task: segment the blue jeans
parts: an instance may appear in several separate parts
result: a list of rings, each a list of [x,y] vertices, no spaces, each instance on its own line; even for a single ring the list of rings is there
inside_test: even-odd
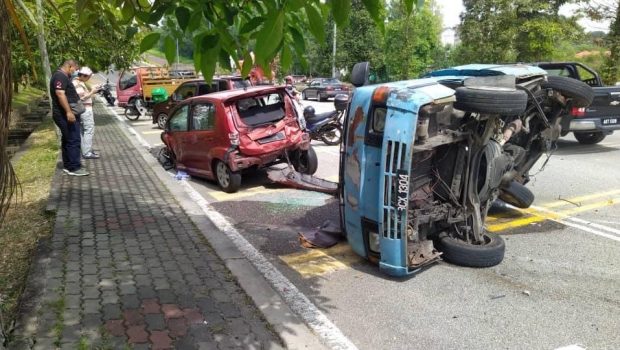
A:
[[[69,123],[65,115],[61,115],[54,113],[53,118],[55,123],[61,131],[61,150],[63,163],[63,167],[67,170],[72,171],[78,170],[81,166],[81,154],[80,150],[81,146],[80,123],[80,119],[77,115],[75,123]]]

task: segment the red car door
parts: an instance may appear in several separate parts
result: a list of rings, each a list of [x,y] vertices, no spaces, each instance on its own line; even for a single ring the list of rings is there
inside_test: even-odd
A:
[[[213,158],[212,148],[217,145],[219,141],[218,134],[215,129],[216,124],[215,117],[215,106],[207,101],[201,102],[196,101],[191,104],[190,113],[190,128],[187,147],[187,166],[191,171],[204,176],[211,177],[211,165]]]
[[[189,130],[189,110],[190,106],[189,104],[185,104],[176,109],[173,113],[168,123],[165,135],[166,143],[172,150],[176,158],[177,166],[180,169],[186,169],[187,165],[187,139],[190,133]]]

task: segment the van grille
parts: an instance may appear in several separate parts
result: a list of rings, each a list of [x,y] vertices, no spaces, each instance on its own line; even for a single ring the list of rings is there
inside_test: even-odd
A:
[[[399,198],[399,181],[406,181],[407,185],[407,192],[408,192],[408,169],[403,169],[406,158],[406,145],[399,142],[392,141],[388,141],[385,155],[384,184],[385,182],[384,192],[383,215],[383,237],[393,239],[401,239],[401,232],[405,231],[406,222],[401,219],[406,217],[402,211],[399,211],[399,199],[407,203],[409,193],[401,193]]]

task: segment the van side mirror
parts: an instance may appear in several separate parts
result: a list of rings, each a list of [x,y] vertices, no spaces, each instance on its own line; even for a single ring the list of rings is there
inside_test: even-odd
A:
[[[360,62],[355,64],[352,70],[351,75],[351,83],[356,87],[367,85],[369,83],[368,79],[370,71],[370,66],[369,62]]]

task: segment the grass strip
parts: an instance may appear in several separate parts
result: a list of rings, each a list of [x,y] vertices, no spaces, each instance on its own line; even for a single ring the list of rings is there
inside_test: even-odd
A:
[[[31,86],[27,86],[21,90],[18,94],[14,95],[13,100],[12,98],[11,108],[15,109],[24,107],[31,104],[33,100],[41,99],[45,92],[44,91]]]
[[[4,327],[8,327],[16,317],[18,303],[20,296],[23,291],[34,252],[40,239],[51,234],[54,220],[54,216],[45,213],[45,209],[54,172],[59,149],[56,135],[51,118],[46,118],[30,136],[31,145],[14,165],[16,173],[21,185],[21,193],[18,193],[8,212],[4,222],[0,223],[0,309],[5,323]]]

